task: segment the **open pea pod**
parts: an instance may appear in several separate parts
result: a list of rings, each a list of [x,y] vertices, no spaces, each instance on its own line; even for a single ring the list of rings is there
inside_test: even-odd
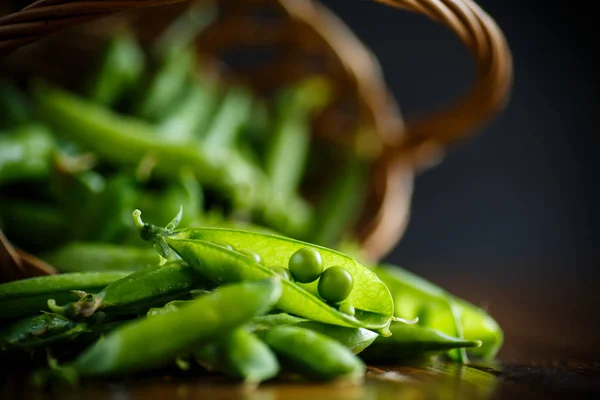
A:
[[[353,277],[354,285],[350,295],[339,305],[347,303],[355,307],[356,312],[353,317],[324,302],[318,295],[317,282],[302,284],[283,279],[283,294],[276,307],[287,312],[319,322],[348,327],[362,327],[378,331],[383,335],[389,335],[388,327],[393,319],[394,306],[391,295],[386,285],[370,270],[344,254],[319,246],[281,236],[233,229],[207,228],[186,229],[174,232],[167,229],[162,230],[151,225],[144,224],[140,217],[140,212],[136,210],[134,217],[143,238],[155,241],[160,249],[162,243],[174,250],[182,259],[218,284],[241,281],[261,279],[277,275],[274,271],[265,265],[287,267],[289,258],[299,249],[309,247],[316,249],[321,255],[325,269],[335,265],[345,268]],[[237,251],[229,249],[213,242],[228,243],[238,250],[247,249],[259,254],[264,264],[257,262]]]

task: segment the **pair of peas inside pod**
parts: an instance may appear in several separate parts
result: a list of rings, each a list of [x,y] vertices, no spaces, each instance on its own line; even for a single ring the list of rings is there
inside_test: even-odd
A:
[[[293,280],[300,283],[311,283],[319,279],[318,286],[318,292],[321,298],[327,302],[332,303],[338,303],[348,298],[353,287],[353,277],[347,270],[339,266],[331,266],[325,270],[321,254],[315,249],[307,247],[303,247],[295,252],[290,258],[288,264],[288,269],[281,266],[274,266],[270,268],[284,279]],[[258,253],[245,249],[236,250],[236,251],[252,259],[256,262],[262,264],[263,262],[262,258]],[[353,316],[354,312],[353,307],[349,305],[343,305],[339,310]],[[230,244],[226,243],[215,243],[230,250],[234,250]]]

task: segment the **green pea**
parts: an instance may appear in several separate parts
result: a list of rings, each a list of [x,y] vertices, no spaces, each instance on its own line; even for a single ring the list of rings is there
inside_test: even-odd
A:
[[[338,266],[334,266],[325,270],[321,276],[318,285],[318,291],[320,296],[325,300],[329,302],[336,303],[344,300],[349,296],[353,286],[353,279],[351,274],[344,268]]]
[[[220,241],[213,241],[212,243],[220,246],[225,248],[229,250],[235,251],[235,248],[230,244],[226,242]]]
[[[281,266],[275,265],[277,266],[272,266],[271,268],[276,274],[280,276],[284,279],[292,281],[292,276],[289,270],[289,269],[286,268]]]
[[[301,283],[309,283],[318,279],[323,272],[323,264],[321,255],[316,249],[305,247],[298,250],[290,257],[288,267],[294,279]]]
[[[255,252],[252,251],[247,249],[240,249],[242,250],[238,250],[238,252],[250,258],[257,263],[262,264],[263,264],[263,261],[261,256]]]
[[[339,308],[340,312],[352,316],[354,316],[356,312],[355,307],[350,304],[346,303],[345,304],[341,304]]]

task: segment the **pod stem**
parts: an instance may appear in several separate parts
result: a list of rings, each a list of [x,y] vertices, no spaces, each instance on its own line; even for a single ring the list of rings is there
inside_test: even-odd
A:
[[[69,303],[63,306],[57,305],[55,299],[48,299],[47,304],[48,308],[54,313],[65,316],[70,319],[86,318],[92,316],[99,309],[103,306],[103,296],[101,295],[88,294],[82,291],[74,291],[81,297],[78,301]]]
[[[140,236],[143,240],[151,242],[161,257],[167,260],[170,258],[170,249],[163,237],[173,235],[182,218],[183,212],[181,205],[179,211],[170,223],[164,228],[159,227],[144,222],[141,217],[141,211],[137,209],[133,211],[132,215],[135,225],[139,232]]]

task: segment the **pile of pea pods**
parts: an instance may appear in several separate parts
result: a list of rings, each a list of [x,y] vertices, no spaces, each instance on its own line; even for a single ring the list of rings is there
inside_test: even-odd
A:
[[[195,53],[191,40],[215,15],[215,9],[194,6],[170,26],[148,47],[125,29],[112,35],[80,86],[66,87],[39,78],[23,82],[3,77],[0,86],[0,228],[13,244],[51,264],[59,273],[0,284],[0,363],[20,361],[33,384],[76,382],[92,378],[111,378],[172,369],[192,374],[216,373],[235,381],[254,384],[274,379],[362,381],[367,365],[408,364],[426,365],[442,360],[459,363],[493,360],[503,343],[502,330],[488,313],[397,266],[361,264],[346,233],[364,196],[368,164],[348,151],[332,150],[311,136],[311,119],[328,104],[332,88],[322,76],[309,77],[263,97],[241,84],[220,82],[204,71],[201,58]],[[323,161],[335,156],[344,168],[328,171],[337,177],[316,202],[307,200],[303,188],[310,176],[322,174]]]

